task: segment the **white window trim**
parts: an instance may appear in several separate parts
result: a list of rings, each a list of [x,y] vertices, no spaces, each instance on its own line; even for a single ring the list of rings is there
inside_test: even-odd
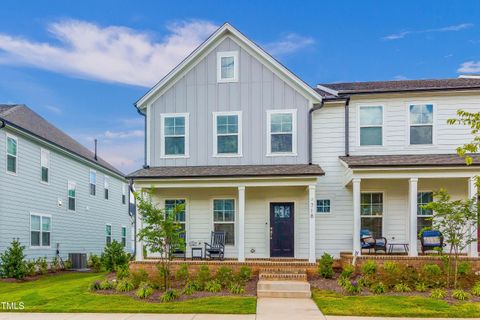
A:
[[[97,194],[97,178],[98,178],[96,170],[90,169],[89,172],[89,183],[88,188],[89,188],[88,192],[90,196],[95,197]],[[91,177],[91,173],[95,173],[95,195],[92,195],[90,191],[90,185],[92,184]]]
[[[126,226],[124,225],[121,226],[120,241],[121,241],[120,243],[121,245],[124,237],[125,239],[125,249],[127,246],[128,240],[127,242],[128,236],[128,230]],[[122,233],[124,228],[125,230],[125,238]]]
[[[361,190],[360,194],[367,193],[381,193],[383,202],[382,203],[382,215],[380,216],[376,216],[368,215],[370,216],[361,215],[361,211],[360,214],[360,219],[364,217],[369,218],[381,217],[382,219],[382,235],[380,236],[387,238],[386,234],[385,233],[386,229],[385,228],[385,219],[387,214],[386,209],[386,205],[387,201],[386,197],[386,193],[385,191],[377,190],[370,190],[366,189],[368,190]],[[360,201],[360,206],[361,204],[361,199]]]
[[[239,66],[238,51],[223,51],[221,52],[217,52],[217,82],[220,83],[238,82],[239,77],[238,76]],[[221,76],[221,59],[224,57],[233,57],[234,61],[234,76],[233,78],[229,78],[223,79]]]
[[[53,220],[51,215],[49,214],[43,214],[35,212],[30,212],[29,227],[30,232],[29,233],[29,248],[32,249],[46,249],[51,248],[52,238]],[[32,233],[31,224],[31,220],[32,216],[39,216],[41,217],[40,222],[40,245],[38,246],[32,246],[31,243],[31,231]],[[48,246],[42,246],[42,232],[43,234],[42,225],[42,221],[43,217],[51,218],[50,219],[50,245]]]
[[[67,204],[66,202],[67,211],[72,212],[76,212],[77,206],[77,195],[76,182],[69,180],[68,179],[67,186]],[[75,199],[75,209],[73,210],[70,209],[69,202],[70,197],[69,194],[69,188],[71,184],[74,186],[75,193],[75,197],[72,199]]]
[[[43,184],[49,185],[50,183],[50,151],[46,149],[42,148],[40,150],[40,182]],[[43,169],[42,160],[42,155],[43,153],[47,154],[48,160],[48,167],[46,167],[48,170],[48,177],[47,175],[48,181],[46,181],[46,182],[42,180],[42,167]]]
[[[213,157],[242,157],[243,155],[242,146],[243,142],[242,135],[243,137],[242,122],[242,111],[231,111],[229,112],[213,112]],[[238,148],[237,153],[218,153],[218,147],[217,116],[228,116],[231,115],[236,115],[238,118],[237,126],[238,125],[238,134],[221,134],[224,135],[238,135]]]
[[[297,109],[276,109],[274,110],[266,110],[267,116],[267,142],[266,140],[267,151],[266,156],[271,157],[293,156],[297,156]],[[271,150],[271,116],[274,114],[284,114],[289,112],[292,116],[292,152],[272,153]]]
[[[112,224],[106,223],[108,224],[105,224],[104,234],[105,238],[105,245],[107,245],[107,237],[106,232],[107,226],[110,226],[110,243],[113,243],[114,240],[113,235],[113,231]]]
[[[385,145],[385,106],[382,104],[357,104],[357,146],[360,148],[377,148],[384,147]],[[361,119],[360,110],[364,107],[381,107],[382,109],[382,124],[380,125],[361,125]],[[361,145],[361,128],[366,128],[368,127],[381,127],[382,131],[382,141],[381,145]]]
[[[407,120],[406,137],[407,137],[406,141],[406,145],[410,147],[415,148],[436,147],[437,143],[436,135],[437,121],[437,107],[435,103],[422,101],[411,101],[406,104]],[[432,144],[411,144],[410,139],[410,129],[411,125],[410,112],[410,105],[433,105],[432,116]],[[424,126],[425,124],[419,125],[412,125],[415,126]]]
[[[211,198],[210,204],[211,208],[210,207],[211,221],[211,229],[212,233],[215,230],[214,225],[217,224],[234,224],[234,243],[233,245],[229,244],[225,244],[226,249],[227,248],[235,248],[237,247],[238,239],[238,229],[237,231],[238,223],[237,225],[238,217],[238,201],[237,197],[232,195],[233,196],[216,196]],[[214,201],[217,200],[234,200],[234,209],[235,207],[234,221],[232,222],[215,222],[214,217]]]
[[[18,159],[19,149],[19,141],[17,136],[7,133],[6,132],[5,147],[5,167],[6,173],[15,176],[17,176],[19,169],[19,163]],[[9,171],[8,168],[8,138],[14,139],[16,142],[16,148],[17,146],[16,153],[15,157],[16,159],[16,171],[14,172]]]
[[[324,197],[316,197],[315,206],[315,213],[319,216],[331,215],[333,211],[333,199],[330,197],[326,196]],[[330,202],[330,211],[328,212],[321,212],[317,211],[318,206],[317,205],[317,201],[319,200],[329,200]]]
[[[185,158],[189,158],[189,113],[165,113],[160,115],[161,121],[161,158],[166,159]],[[165,118],[169,117],[185,117],[185,135],[184,133],[185,141],[185,150],[184,148],[185,154],[183,155],[165,155],[165,132],[164,127],[165,129],[164,122]]]

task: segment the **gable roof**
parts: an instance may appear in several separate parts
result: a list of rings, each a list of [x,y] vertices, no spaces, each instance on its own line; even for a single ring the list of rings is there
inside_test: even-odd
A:
[[[170,87],[187,72],[195,66],[200,59],[205,56],[214,49],[216,44],[220,42],[224,37],[228,36],[241,45],[248,53],[252,54],[268,67],[276,71],[276,73],[280,78],[299,90],[305,96],[310,100],[318,104],[322,99],[321,95],[312,88],[306,83],[287,68],[270,55],[258,45],[248,38],[235,28],[227,23],[225,23],[220,27],[205,41],[154,86],[142,97],[134,105],[141,111],[149,100],[161,94]]]
[[[88,149],[68,135],[54,126],[46,120],[26,106],[24,105],[12,105],[0,104],[0,120],[4,120],[7,125],[14,127],[63,149],[90,162],[102,167],[107,170],[119,176],[124,177],[123,173],[107,162],[99,157],[95,161],[95,156],[93,152]]]
[[[423,91],[435,91],[458,90],[469,90],[480,89],[480,78],[476,77],[458,77],[460,78],[440,79],[408,80],[380,81],[366,82],[351,82],[341,83],[319,84],[315,90],[320,94],[326,98],[357,94],[388,93]]]

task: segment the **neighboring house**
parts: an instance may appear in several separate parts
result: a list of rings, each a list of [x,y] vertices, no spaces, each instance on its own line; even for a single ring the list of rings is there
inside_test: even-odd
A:
[[[24,105],[0,105],[0,203],[0,252],[4,251],[15,237],[26,247],[27,260],[46,256],[49,260],[56,255],[57,245],[62,259],[67,258],[69,253],[101,253],[107,243],[116,240],[124,244],[126,250],[130,252],[132,226],[129,210],[128,185],[122,173],[61,131]]]
[[[462,159],[455,155],[455,148],[471,139],[468,128],[461,126],[449,126],[445,123],[460,108],[471,111],[480,109],[480,79],[460,79],[328,84],[312,88],[229,24],[225,24],[136,103],[139,112],[146,117],[146,162],[144,168],[130,174],[136,189],[155,188],[154,201],[167,209],[179,203],[185,203],[185,214],[178,216],[186,231],[187,257],[191,253],[190,248],[209,242],[211,230],[226,231],[226,257],[238,259],[288,257],[314,261],[326,251],[337,256],[342,252],[360,252],[360,231],[365,228],[394,242],[414,243],[409,255],[417,256],[417,230],[430,222],[426,218],[430,213],[420,208],[421,204],[432,200],[432,191],[444,186],[456,197],[472,196],[476,193],[472,177],[480,172],[479,162],[467,168]],[[143,259],[142,242],[137,241],[137,260]],[[477,255],[476,245],[471,247],[470,254]],[[141,228],[139,216],[136,224]]]

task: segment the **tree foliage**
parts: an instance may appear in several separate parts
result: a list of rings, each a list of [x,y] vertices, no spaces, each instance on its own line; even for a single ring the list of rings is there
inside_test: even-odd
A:
[[[464,125],[470,127],[471,133],[473,137],[471,141],[457,148],[457,152],[460,156],[465,158],[466,164],[468,165],[472,164],[474,159],[471,154],[478,153],[480,152],[480,112],[469,112],[459,109],[461,110],[457,110],[457,118],[453,118],[448,120],[448,124],[453,125]],[[480,160],[480,156],[478,156],[479,161]],[[477,182],[478,185],[478,179]]]
[[[25,247],[21,245],[17,239],[15,239],[11,242],[11,246],[2,254],[0,254],[0,274],[2,277],[9,278],[22,279],[26,276],[28,272],[27,265],[25,258],[24,251]]]

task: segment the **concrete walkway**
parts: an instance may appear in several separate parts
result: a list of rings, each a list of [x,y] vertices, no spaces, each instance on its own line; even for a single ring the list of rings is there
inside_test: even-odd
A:
[[[325,318],[312,299],[306,298],[300,298],[296,299],[292,298],[257,298],[257,312],[256,319],[261,320],[324,320]]]

